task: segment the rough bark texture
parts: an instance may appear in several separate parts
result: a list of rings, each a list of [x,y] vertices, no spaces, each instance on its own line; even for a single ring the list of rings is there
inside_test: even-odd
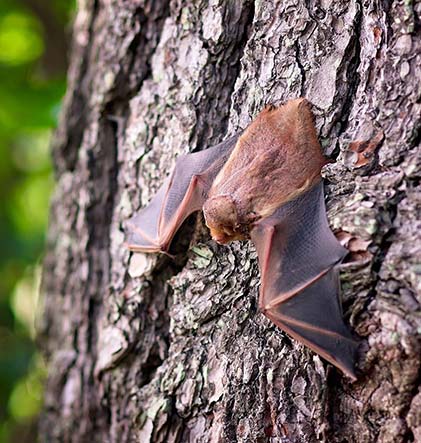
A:
[[[409,0],[281,0],[187,0],[80,0],[75,26],[68,92],[54,146],[57,186],[53,201],[43,285],[45,297],[44,315],[40,325],[40,341],[51,364],[39,434],[44,442],[383,442],[421,441],[420,341],[421,259],[420,129],[421,44],[419,39],[421,3]],[[257,309],[259,277],[255,251],[248,241],[219,247],[202,231],[188,249],[189,226],[176,240],[181,251],[175,261],[156,255],[130,254],[124,247],[123,222],[152,196],[174,164],[177,155],[209,147],[240,128],[244,128],[264,105],[305,95],[314,105],[317,126],[325,153],[335,160],[325,169],[328,212],[332,227],[371,241],[371,258],[342,266],[343,302],[347,319],[363,341],[359,381],[353,384],[315,355],[279,331]]]

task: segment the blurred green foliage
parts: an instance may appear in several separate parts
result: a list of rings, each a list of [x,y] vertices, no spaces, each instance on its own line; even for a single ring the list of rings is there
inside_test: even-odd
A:
[[[1,0],[0,5],[0,235],[1,242],[0,257],[0,443],[31,442],[36,441],[34,424],[41,405],[45,370],[42,359],[36,351],[34,343],[34,323],[37,305],[40,265],[48,217],[48,203],[53,187],[53,182],[49,148],[51,132],[57,123],[57,117],[65,87],[65,53],[68,24],[75,7],[74,0]]]

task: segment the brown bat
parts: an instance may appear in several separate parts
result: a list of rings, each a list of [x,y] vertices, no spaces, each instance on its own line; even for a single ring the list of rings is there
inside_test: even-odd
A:
[[[183,222],[191,213],[202,209],[213,239],[222,244],[235,240],[252,239],[258,253],[261,275],[261,283],[259,305],[261,311],[279,327],[355,379],[354,364],[357,345],[344,323],[338,295],[339,289],[338,273],[335,266],[341,262],[347,252],[336,239],[329,227],[325,209],[321,168],[326,162],[321,151],[308,102],[304,99],[295,99],[278,108],[266,107],[244,131],[213,147],[200,152],[180,156],[172,173],[149,204],[128,221],[127,243],[130,250],[145,252],[168,252],[172,239]]]

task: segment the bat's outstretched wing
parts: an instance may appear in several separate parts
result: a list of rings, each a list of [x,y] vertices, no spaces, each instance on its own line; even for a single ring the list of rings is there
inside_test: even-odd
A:
[[[329,227],[326,215],[323,192],[323,185],[321,181],[307,191],[279,208],[274,214],[258,223],[251,232],[251,237],[257,249],[262,277],[259,306],[266,316],[272,320],[276,325],[335,365],[352,378],[356,379],[354,368],[355,355],[357,346],[343,321],[341,307],[338,295],[339,289],[338,273],[335,267],[346,256],[346,251],[338,242]]]
[[[175,234],[185,219],[193,212],[201,209],[203,205],[210,187],[217,174],[226,161],[235,145],[239,135],[238,134],[211,148],[197,153],[182,155],[177,159],[176,165],[172,173],[166,180],[149,205],[135,214],[127,223],[127,245],[130,250],[141,252],[167,252]]]

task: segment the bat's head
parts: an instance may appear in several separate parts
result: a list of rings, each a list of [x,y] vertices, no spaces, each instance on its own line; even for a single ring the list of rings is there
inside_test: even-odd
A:
[[[204,204],[203,209],[206,225],[209,227],[212,238],[220,244],[225,244],[231,241],[245,239],[246,237],[239,222],[237,207],[233,198],[228,195],[224,194],[209,198]]]

